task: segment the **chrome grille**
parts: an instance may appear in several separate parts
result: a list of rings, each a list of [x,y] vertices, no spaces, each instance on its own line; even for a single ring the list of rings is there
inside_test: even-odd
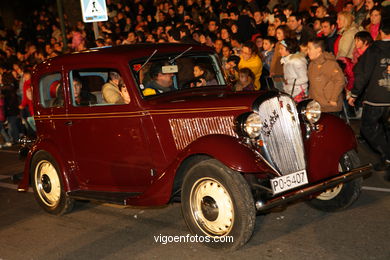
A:
[[[283,96],[274,97],[265,101],[260,104],[258,112],[262,121],[262,128],[260,137],[263,141],[264,146],[262,151],[269,162],[273,164],[278,169],[282,175],[293,173],[306,168],[305,163],[304,148],[297,110],[294,102],[289,96],[281,95]]]
[[[180,150],[184,149],[186,146],[200,137],[211,134],[224,134],[237,137],[237,136],[233,129],[234,116],[220,116],[219,117],[193,118],[169,119],[169,122],[175,143],[177,149]]]

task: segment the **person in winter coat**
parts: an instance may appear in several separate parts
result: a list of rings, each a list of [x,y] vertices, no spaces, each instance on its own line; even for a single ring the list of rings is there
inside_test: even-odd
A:
[[[355,81],[352,91],[352,95],[347,102],[353,106],[356,98],[364,93],[363,104],[363,111],[361,125],[361,134],[367,140],[371,147],[379,153],[381,157],[381,163],[375,166],[376,170],[387,170],[387,180],[390,180],[390,101],[390,48],[390,18],[383,19],[380,29],[381,40],[373,43],[360,58],[358,63],[354,66]]]
[[[4,106],[4,97],[1,93],[1,87],[0,90],[0,133],[3,138],[5,142],[4,144],[0,144],[0,149],[4,147],[8,147],[12,146],[11,140],[5,130],[3,125],[6,119],[5,115]],[[2,74],[0,74],[0,82],[3,82],[2,81]],[[0,83],[0,85],[4,85],[1,83]]]
[[[236,91],[253,91],[254,89],[254,78],[255,78],[254,74],[250,69],[246,68],[243,68],[239,70],[239,78],[236,84],[234,85],[233,90]]]
[[[307,61],[304,55],[298,52],[299,48],[298,41],[294,39],[286,39],[281,42],[280,51],[281,57],[282,55],[281,61],[283,65],[284,77],[284,90],[287,94],[291,95],[296,102],[300,102],[307,97],[308,84],[307,69]]]
[[[357,26],[353,22],[353,17],[351,13],[344,11],[339,13],[338,12],[337,20],[337,24],[339,29],[338,33],[339,35],[335,42],[334,51],[336,58],[344,57],[352,59],[353,57],[354,37],[358,30]]]
[[[34,112],[33,108],[32,91],[33,91],[31,83],[31,72],[27,69],[26,69],[23,74],[24,83],[23,88],[22,102],[19,106],[19,109],[23,112],[26,107],[28,109],[28,113],[24,113],[27,122],[29,127],[30,127],[33,132],[36,132],[36,127],[34,119]]]
[[[281,58],[279,50],[280,49],[281,41],[287,38],[290,38],[291,34],[291,32],[287,25],[280,25],[276,30],[276,38],[278,42],[276,43],[275,48],[274,54],[271,61],[270,70],[270,76],[272,77],[275,87],[280,90],[283,88],[283,64],[280,62]]]
[[[33,109],[32,96],[31,77],[31,73],[29,70],[25,70],[23,76],[24,79],[23,92],[21,104],[19,105],[19,109],[23,110],[23,109],[27,107],[28,109],[29,115],[27,116],[33,116],[34,114]]]
[[[370,22],[366,27],[365,29],[369,32],[374,40],[378,40],[382,39],[380,37],[379,28],[381,21],[381,8],[377,6],[375,7],[373,7],[370,11]]]
[[[312,98],[321,104],[321,112],[334,112],[336,116],[342,109],[342,94],[345,84],[345,79],[342,71],[333,55],[329,53],[325,52],[325,45],[323,41],[324,40],[316,39],[308,42],[308,55],[311,61],[308,70],[308,76],[310,84],[309,94],[309,98]]]
[[[255,91],[260,89],[260,78],[262,71],[262,66],[263,68],[262,62],[260,58],[257,54],[257,48],[253,42],[248,42],[243,45],[240,58],[240,63],[239,61],[238,68],[240,69],[244,68],[248,68],[254,73],[255,77],[254,83],[255,87]]]
[[[18,109],[19,102],[17,94],[17,88],[13,84],[13,79],[11,74],[5,74],[5,72],[2,76],[2,80],[1,84],[3,84],[2,89],[2,93],[4,96],[4,111],[6,119],[8,122],[8,134],[11,138],[11,143],[16,143],[19,138],[20,127],[19,129],[20,122],[19,113],[19,107]]]
[[[341,58],[342,62],[345,63],[346,67],[345,66],[344,72],[347,78],[347,87],[346,85],[347,95],[348,95],[350,90],[353,88],[354,82],[354,76],[353,69],[356,64],[357,63],[359,58],[374,41],[372,37],[369,32],[365,31],[362,31],[355,34],[355,47],[353,53],[353,58],[351,59],[345,58]]]

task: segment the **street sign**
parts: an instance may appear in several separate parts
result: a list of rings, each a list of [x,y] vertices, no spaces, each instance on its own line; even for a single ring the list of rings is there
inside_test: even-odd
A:
[[[81,6],[82,10],[83,20],[86,23],[91,22],[106,21],[108,20],[107,9],[105,0],[81,0]]]

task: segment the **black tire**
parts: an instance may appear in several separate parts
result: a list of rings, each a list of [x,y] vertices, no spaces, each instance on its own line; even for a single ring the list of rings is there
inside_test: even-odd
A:
[[[242,246],[248,241],[252,234],[254,229],[256,214],[253,197],[251,193],[249,185],[241,174],[230,169],[215,159],[209,159],[200,162],[191,167],[188,171],[183,181],[181,196],[182,200],[182,213],[186,223],[191,232],[199,237],[199,241],[210,247],[233,250],[237,249]],[[228,237],[233,239],[233,241],[223,242],[215,242],[211,241],[213,236],[226,241]]]
[[[332,212],[346,209],[354,203],[358,198],[360,194],[363,180],[363,178],[358,178],[349,182],[341,184],[320,194],[315,198],[309,201],[308,200],[308,205],[316,209],[327,212]],[[360,160],[355,151],[349,151],[340,159],[339,166],[339,170],[343,172],[356,168],[360,166]]]
[[[44,151],[41,151],[34,155],[30,169],[31,183],[33,187],[35,199],[42,208],[49,213],[56,215],[62,215],[72,210],[74,204],[74,200],[68,197],[65,191],[58,164],[54,158],[48,153]]]

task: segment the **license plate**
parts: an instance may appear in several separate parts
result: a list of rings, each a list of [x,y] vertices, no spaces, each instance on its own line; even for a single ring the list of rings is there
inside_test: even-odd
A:
[[[302,170],[294,173],[279,177],[270,180],[271,182],[271,186],[274,194],[280,193],[289,190],[303,185],[308,183],[308,180],[306,170]]]

